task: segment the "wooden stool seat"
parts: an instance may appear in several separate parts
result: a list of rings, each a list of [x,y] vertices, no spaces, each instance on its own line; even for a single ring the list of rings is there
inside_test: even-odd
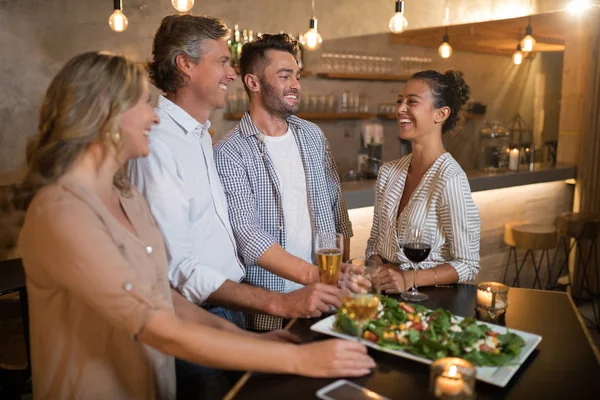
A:
[[[512,221],[505,224],[504,229],[504,241],[509,247],[508,257],[505,266],[503,281],[506,283],[507,272],[513,258],[516,276],[511,286],[520,286],[519,277],[522,270],[528,258],[530,259],[535,271],[535,279],[533,283],[533,288],[537,284],[540,289],[542,289],[541,281],[539,275],[543,260],[545,255],[548,272],[550,274],[550,269],[549,250],[557,247],[557,243],[558,237],[557,230],[553,225],[535,224],[525,221]],[[517,249],[523,249],[527,251],[519,266],[517,259]],[[538,261],[533,251],[541,250],[543,251]]]
[[[515,247],[523,249],[540,250],[557,248],[557,238],[558,240],[557,230],[553,225],[530,224],[524,224],[522,225],[518,225],[512,228],[512,233],[515,244]]]
[[[569,213],[564,213],[557,217],[555,224],[559,235],[571,238],[595,240],[600,234],[600,215],[589,213],[579,213],[567,212]]]
[[[513,229],[517,226],[522,225],[529,224],[529,222],[523,221],[512,221],[504,224],[504,241],[507,246],[512,247],[516,247],[516,243],[514,237],[514,233]]]

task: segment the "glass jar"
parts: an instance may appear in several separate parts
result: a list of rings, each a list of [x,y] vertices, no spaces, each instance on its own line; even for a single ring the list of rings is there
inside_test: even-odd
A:
[[[485,172],[501,172],[507,170],[509,159],[509,155],[510,135],[503,125],[501,121],[490,120],[486,122],[486,126],[480,130],[480,147],[479,168]]]
[[[508,294],[509,290],[506,285],[496,282],[483,282],[477,285],[477,304],[476,308],[478,317],[481,320],[494,322],[505,314],[508,306]]]

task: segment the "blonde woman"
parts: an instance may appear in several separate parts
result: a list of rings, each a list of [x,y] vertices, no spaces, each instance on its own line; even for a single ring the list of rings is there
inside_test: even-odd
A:
[[[28,173],[23,185],[28,209],[19,244],[26,271],[30,305],[33,387],[35,398],[170,399],[175,397],[174,357],[216,368],[288,373],[312,376],[357,376],[366,374],[373,365],[363,346],[356,343],[332,340],[300,346],[284,342],[294,338],[280,331],[263,335],[244,332],[232,324],[193,305],[168,286],[166,253],[162,237],[142,197],[127,181],[122,169],[127,160],[148,155],[149,128],[159,121],[149,102],[148,80],[144,68],[119,56],[92,52],[79,55],[70,60],[52,81],[42,106],[38,134],[27,149]]]

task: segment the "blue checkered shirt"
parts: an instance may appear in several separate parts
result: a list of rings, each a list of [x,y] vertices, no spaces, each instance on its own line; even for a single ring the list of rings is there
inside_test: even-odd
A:
[[[216,167],[226,194],[229,214],[240,257],[247,266],[245,280],[249,284],[273,291],[284,292],[284,279],[258,266],[257,262],[260,256],[273,244],[278,243],[286,249],[286,227],[281,198],[280,184],[274,167],[263,140],[264,136],[252,122],[250,115],[246,113],[238,124],[214,149]],[[343,234],[345,238],[350,238],[353,234],[335,163],[331,154],[328,142],[319,126],[291,115],[287,120],[296,141],[305,171],[308,199],[313,235],[317,232],[337,232]],[[283,319],[261,314],[247,314],[246,323],[249,329],[264,330],[281,329]]]

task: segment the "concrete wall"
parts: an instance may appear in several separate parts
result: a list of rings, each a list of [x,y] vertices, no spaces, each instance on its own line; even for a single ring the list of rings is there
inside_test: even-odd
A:
[[[105,0],[0,0],[0,88],[0,173],[20,168],[24,160],[24,148],[27,137],[35,133],[39,105],[49,81],[67,59],[83,51],[103,49],[118,52],[140,59],[149,59],[153,34],[163,16],[174,12],[170,0],[124,0],[124,11],[129,20],[129,28],[123,33],[112,32],[106,23],[112,11],[112,2]],[[425,55],[437,60],[436,50],[387,45],[387,23],[393,11],[393,0],[317,0],[317,11],[320,31],[325,39],[324,49],[335,50],[343,47],[349,51],[365,51],[412,55]],[[474,98],[490,105],[489,117],[506,119],[518,111],[525,115],[531,115],[530,82],[533,71],[539,70],[538,60],[526,61],[519,67],[512,66],[509,58],[456,52],[451,59],[438,68],[462,68],[473,89]],[[197,0],[193,12],[220,16],[230,26],[237,22],[241,27],[263,32],[277,32],[282,30],[295,33],[306,30],[310,13],[310,1],[242,0],[225,0],[213,1]],[[449,0],[451,24],[525,15],[528,11],[529,0]],[[328,82],[310,78],[305,81],[305,89],[337,93],[346,88],[370,94],[372,104],[394,101],[401,85],[394,83],[358,83]],[[358,143],[358,127],[356,123],[343,122],[338,124],[324,123],[322,128],[338,150],[337,158],[342,172],[354,166]],[[441,0],[407,1],[406,14],[411,28],[440,25],[443,19],[445,2]],[[394,122],[386,122],[386,148],[383,158],[390,159],[400,156]],[[220,112],[212,117],[218,138],[232,126],[231,122],[223,121]],[[558,1],[534,1],[535,12],[555,9]],[[308,68],[317,68],[318,54],[309,57]],[[479,129],[472,126],[471,136]]]

